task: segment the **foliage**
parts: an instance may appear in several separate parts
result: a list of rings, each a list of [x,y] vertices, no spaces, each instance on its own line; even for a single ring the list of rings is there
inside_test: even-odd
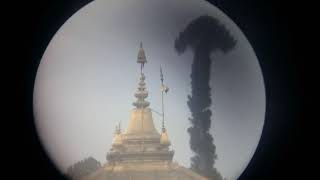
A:
[[[67,169],[67,176],[72,179],[79,179],[84,176],[88,175],[98,169],[102,165],[98,161],[91,157],[89,157],[74,164]]]
[[[210,107],[212,102],[210,93],[211,89],[209,85],[211,61],[210,54],[215,51],[219,50],[226,53],[235,47],[236,41],[230,34],[229,32],[219,20],[209,16],[201,16],[189,23],[189,24],[179,35],[179,36],[175,41],[175,49],[180,54],[186,51],[187,48],[191,48],[194,54],[191,76],[191,95],[188,96],[188,106],[191,112],[191,116],[188,120],[191,122],[192,126],[187,129],[190,135],[190,145],[191,149],[195,154],[191,159],[191,169],[200,174],[214,180],[222,180],[222,177],[218,171],[214,167],[215,161],[217,158],[216,151],[216,147],[213,142],[213,138],[209,131],[211,126],[211,117],[212,113]]]

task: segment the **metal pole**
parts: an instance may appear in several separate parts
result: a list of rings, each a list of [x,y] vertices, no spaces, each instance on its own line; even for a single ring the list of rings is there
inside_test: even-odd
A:
[[[164,101],[163,90],[162,93],[162,127],[164,130]]]
[[[163,79],[164,81],[163,77],[162,68],[160,65],[160,70],[161,82],[161,86],[162,90],[161,88],[162,102],[162,131],[164,131],[164,97],[163,93],[164,89],[162,88],[164,88]]]

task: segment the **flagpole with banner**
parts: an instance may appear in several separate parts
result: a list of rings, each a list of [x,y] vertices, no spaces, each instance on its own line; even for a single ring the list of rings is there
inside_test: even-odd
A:
[[[160,68],[160,74],[161,84],[161,88],[162,104],[162,131],[165,131],[164,120],[164,92],[167,93],[169,89],[166,85],[164,85],[163,81],[164,81],[162,69],[161,65]]]

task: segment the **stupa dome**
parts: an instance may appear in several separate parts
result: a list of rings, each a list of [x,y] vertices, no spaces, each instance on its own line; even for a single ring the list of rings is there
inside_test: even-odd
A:
[[[167,146],[171,145],[171,142],[169,140],[168,135],[165,129],[161,134],[160,137],[160,144],[163,144],[161,145]]]
[[[136,108],[131,111],[131,115],[129,120],[127,130],[126,128],[125,134],[129,135],[132,134],[137,134],[135,135],[142,134],[148,134],[156,136],[159,136],[159,134],[154,125],[152,114],[150,108]]]
[[[112,144],[113,146],[117,146],[122,145],[122,139],[121,134],[115,134],[113,138]]]

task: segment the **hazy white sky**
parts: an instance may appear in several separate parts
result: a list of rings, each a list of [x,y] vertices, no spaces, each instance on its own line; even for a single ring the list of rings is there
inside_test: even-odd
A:
[[[164,73],[165,82],[171,89],[165,98],[166,118],[166,124],[175,154],[173,159],[189,168],[191,153],[189,146],[189,135],[186,130],[190,125],[188,119],[190,113],[186,103],[187,97],[191,90],[190,85],[190,76],[193,53],[189,51],[179,57],[174,50],[174,40],[187,24],[193,19],[205,14],[219,18],[237,39],[238,43],[235,49],[226,55],[219,52],[212,54],[213,59],[211,84],[213,103],[212,107],[213,113],[211,131],[214,137],[218,156],[216,166],[223,176],[232,179],[237,178],[247,165],[257,146],[263,127],[265,108],[265,95],[262,74],[256,57],[250,45],[235,24],[216,8],[203,1],[189,0],[96,0],[83,8],[70,18],[57,33],[49,45],[42,59],[37,74],[34,95],[34,109],[37,128],[46,149],[60,169],[64,170],[70,165],[86,157],[91,156],[103,163],[107,152],[110,147],[115,125],[121,121],[124,128],[126,127],[134,98],[139,76],[139,66],[136,61],[140,41],[143,42],[148,62],[145,66],[146,81],[149,92],[148,100],[151,104],[151,108],[160,111],[161,105],[159,68],[161,63]],[[160,130],[160,118],[155,112],[153,116],[156,127]]]

